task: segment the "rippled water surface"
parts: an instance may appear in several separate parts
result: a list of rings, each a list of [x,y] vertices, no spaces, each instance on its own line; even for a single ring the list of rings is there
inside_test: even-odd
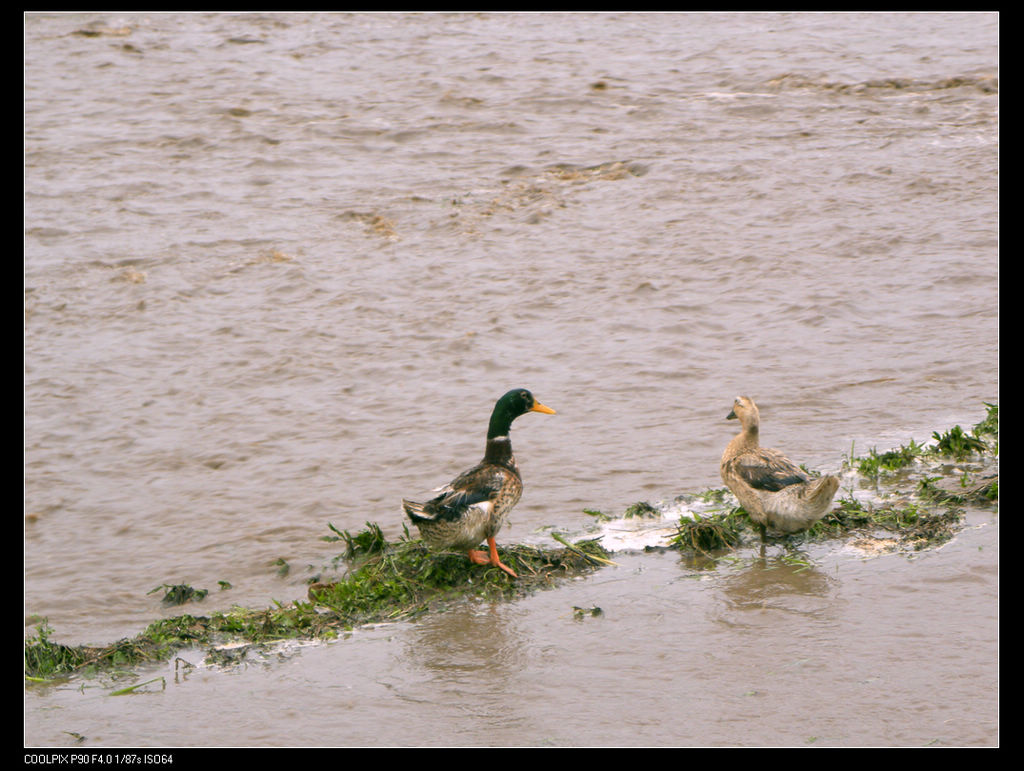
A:
[[[102,644],[135,634],[168,611],[151,588],[183,582],[212,590],[194,613],[291,601],[338,550],[321,536],[378,521],[390,537],[402,533],[401,497],[418,497],[478,460],[493,400],[522,385],[559,414],[523,416],[512,431],[526,492],[498,540],[550,544],[547,528],[582,534],[592,525],[583,508],[619,513],[630,504],[720,486],[718,458],[736,426],[724,419],[737,392],[761,404],[763,440],[815,469],[837,471],[850,450],[884,449],[985,417],[983,402],[997,402],[998,16],[993,14],[30,14],[25,17],[25,634],[44,616],[60,642]],[[468,607],[410,623],[360,630],[341,642],[281,651],[281,660],[232,672],[203,668],[155,693],[111,699],[101,687],[26,690],[26,745],[145,746],[298,745],[996,745],[998,515],[973,511],[967,531],[938,551],[865,560],[836,544],[820,549],[809,572],[776,559],[697,573],[672,554],[622,554],[619,567],[517,603]],[[575,619],[572,606],[601,606],[603,616]]]

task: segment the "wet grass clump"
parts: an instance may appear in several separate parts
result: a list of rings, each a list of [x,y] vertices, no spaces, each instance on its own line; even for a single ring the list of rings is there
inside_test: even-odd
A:
[[[985,419],[974,426],[973,431],[974,435],[978,437],[997,442],[998,438],[999,428],[998,405],[984,402],[987,409],[987,414]],[[993,452],[998,453],[997,444],[993,444]]]
[[[851,497],[840,500],[839,505],[808,530],[808,537],[816,539],[847,537],[853,534],[875,537],[883,535],[893,543],[891,548],[917,551],[942,545],[953,538],[965,517],[960,509],[953,507],[937,509],[909,500],[878,506],[862,503]]]
[[[966,472],[957,479],[938,476],[924,477],[918,484],[917,493],[922,499],[935,503],[946,503],[956,505],[967,505],[982,506],[998,502],[998,474],[983,475],[980,479],[971,478]]]
[[[855,468],[862,475],[876,480],[885,472],[893,472],[910,466],[919,458],[937,460],[949,458],[958,461],[989,454],[998,456],[998,434],[999,430],[998,405],[986,403],[987,413],[985,418],[967,433],[959,424],[943,433],[933,432],[934,445],[922,445],[911,439],[909,444],[880,454],[873,447],[866,457],[854,458],[852,449],[846,463],[848,467]]]
[[[208,639],[210,634],[210,620],[183,616],[175,619],[166,619],[150,625],[145,632],[133,638],[127,638],[107,646],[67,646],[54,643],[49,639],[52,631],[45,621],[37,626],[37,634],[25,641],[24,652],[25,677],[35,680],[45,680],[83,670],[106,670],[124,668],[167,659],[176,651],[198,640]]]
[[[76,670],[85,663],[85,657],[81,649],[52,642],[49,638],[52,630],[45,621],[37,625],[36,634],[25,641],[24,664],[26,677],[36,680],[43,680]]]
[[[726,549],[733,549],[741,542],[743,531],[750,529],[748,518],[743,510],[738,507],[725,513],[693,518],[685,516],[680,518],[677,533],[669,541],[673,547],[685,550],[691,550],[705,554]]]
[[[106,671],[166,660],[185,647],[208,648],[207,660],[217,665],[227,660],[216,647],[238,642],[261,646],[288,640],[332,639],[360,624],[411,618],[430,609],[473,598],[508,599],[555,585],[559,580],[585,574],[608,562],[606,551],[593,539],[570,544],[556,535],[563,547],[549,550],[519,545],[502,550],[502,560],[520,575],[515,580],[496,567],[474,565],[462,554],[433,554],[420,542],[405,538],[393,544],[385,540],[378,525],[371,525],[354,535],[339,530],[337,539],[346,542],[346,553],[353,562],[348,573],[337,582],[312,584],[307,598],[261,610],[235,608],[206,617],[186,615],[156,621],[140,634],[103,647],[62,645],[51,640],[52,631],[44,620],[24,645],[24,666],[27,679],[44,680],[83,671]]]
[[[387,542],[379,525],[375,523],[367,522],[365,530],[360,531],[354,535],[346,530],[339,530],[332,524],[328,522],[328,526],[335,536],[326,536],[323,540],[342,541],[345,543],[344,559],[350,559],[364,555],[370,555],[382,552],[387,548]]]
[[[984,440],[975,435],[965,433],[960,426],[956,425],[944,434],[933,432],[933,437],[936,441],[934,452],[939,455],[952,457],[958,459],[963,459],[973,454],[985,452],[988,448]]]
[[[462,554],[431,553],[421,541],[406,538],[394,543],[385,543],[368,552],[355,552],[363,557],[361,561],[343,580],[331,583],[316,583],[309,588],[309,599],[334,613],[348,625],[412,617],[455,600],[470,597],[486,599],[510,599],[537,589],[551,586],[559,579],[581,575],[609,562],[606,551],[593,539],[570,544],[559,538],[565,548],[548,550],[518,544],[501,550],[501,560],[518,573],[519,579],[513,579],[496,567],[474,565]]]
[[[925,452],[925,448],[911,439],[910,444],[879,454],[875,448],[871,449],[866,457],[853,459],[853,463],[861,475],[877,479],[883,471],[894,471],[910,465]]]
[[[138,635],[104,646],[66,646],[53,643],[49,638],[52,631],[44,621],[37,628],[37,634],[25,641],[24,660],[26,679],[45,680],[78,672],[99,672],[125,669],[167,660],[183,649],[193,647],[212,647],[240,639],[259,645],[291,639],[326,639],[337,636],[337,620],[321,615],[311,603],[296,602],[289,605],[258,611],[239,608],[207,617],[184,615],[155,622]],[[216,653],[212,650],[208,656],[215,657]]]
[[[660,512],[656,507],[645,501],[640,501],[628,507],[624,514],[624,518],[651,517],[656,517],[660,516]]]
[[[148,594],[153,594],[163,590],[164,594],[161,601],[166,605],[181,605],[193,600],[198,601],[206,597],[208,590],[204,589],[196,589],[186,584],[170,585],[164,584],[151,590]]]

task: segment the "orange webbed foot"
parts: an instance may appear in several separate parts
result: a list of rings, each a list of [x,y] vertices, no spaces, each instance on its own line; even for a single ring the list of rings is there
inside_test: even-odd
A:
[[[469,550],[467,554],[470,561],[476,564],[489,565],[496,566],[514,578],[518,578],[517,574],[509,567],[500,561],[497,551],[496,543],[493,538],[487,538],[489,551],[473,550]]]
[[[490,564],[497,566],[514,578],[518,578],[517,574],[509,567],[500,561],[497,551],[496,543],[493,537],[487,539],[489,548]]]

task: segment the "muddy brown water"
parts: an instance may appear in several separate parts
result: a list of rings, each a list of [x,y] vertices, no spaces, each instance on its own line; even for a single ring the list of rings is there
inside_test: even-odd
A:
[[[891,447],[985,417],[983,402],[998,402],[998,22],[997,14],[30,14],[25,17],[25,635],[45,616],[60,642],[102,644],[135,634],[169,611],[149,589],[182,581],[212,592],[192,613],[294,600],[338,550],[321,536],[378,521],[390,537],[401,533],[400,498],[419,496],[478,460],[493,400],[522,385],[559,413],[521,417],[512,431],[526,492],[498,540],[550,545],[550,528],[578,536],[594,526],[584,507],[619,514],[629,505],[719,486],[718,458],[736,426],[725,420],[734,394],[749,393],[762,406],[762,439],[815,469],[839,471],[845,454]],[[779,547],[703,572],[673,553],[618,552],[616,567],[515,603],[469,606],[415,621],[357,630],[337,643],[288,647],[239,667],[155,668],[167,687],[117,699],[98,681],[25,689],[25,740],[35,746],[204,746],[997,745],[998,514],[971,509],[966,530],[937,551],[870,558],[840,542],[814,547],[810,569],[788,563]],[[573,606],[603,610],[578,618]]]

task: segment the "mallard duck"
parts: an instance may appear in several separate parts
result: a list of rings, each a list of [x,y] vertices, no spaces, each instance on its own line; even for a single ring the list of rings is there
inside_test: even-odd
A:
[[[721,458],[720,472],[723,480],[755,523],[759,525],[763,544],[767,525],[783,533],[794,533],[808,528],[824,516],[839,486],[839,480],[833,476],[824,476],[814,479],[777,450],[759,447],[759,411],[753,400],[740,395],[735,400],[727,419],[739,419],[742,431],[730,441]]]
[[[495,538],[507,514],[519,500],[522,492],[522,481],[512,450],[509,435],[511,423],[519,416],[529,412],[556,414],[554,410],[536,401],[530,391],[520,388],[508,392],[497,401],[490,419],[484,456],[480,463],[456,477],[452,482],[436,491],[439,495],[423,504],[403,499],[403,509],[419,530],[425,542],[431,549],[465,551],[472,562],[496,566],[515,578],[517,573],[499,560]],[[476,548],[485,539],[490,551],[481,551]]]

